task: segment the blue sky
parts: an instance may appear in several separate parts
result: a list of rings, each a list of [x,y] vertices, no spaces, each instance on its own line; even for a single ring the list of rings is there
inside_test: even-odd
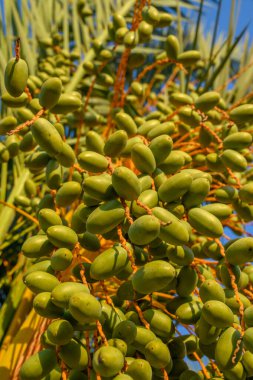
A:
[[[248,30],[249,32],[251,42],[253,42],[253,0],[236,0],[236,10],[235,14],[238,19],[236,31],[236,35],[239,34],[242,29],[248,24],[249,24]],[[232,0],[222,0],[221,14],[220,15],[218,33],[223,32],[226,36],[228,29],[230,15],[230,11]],[[203,15],[203,20],[205,31],[213,30],[215,19],[217,6],[210,7],[206,8],[205,7],[205,11]]]

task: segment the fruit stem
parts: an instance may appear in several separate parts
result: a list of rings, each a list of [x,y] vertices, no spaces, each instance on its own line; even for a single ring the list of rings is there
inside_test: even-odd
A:
[[[150,329],[150,325],[149,324],[145,319],[141,309],[136,301],[133,301],[133,305],[136,310],[141,321],[145,327],[145,328],[149,330]]]
[[[168,374],[167,373],[164,367],[163,369],[162,367],[161,371],[163,375],[163,379],[165,380],[169,380]]]
[[[16,41],[15,47],[15,51],[16,61],[19,61],[20,57],[20,37],[18,37]]]
[[[21,209],[11,204],[4,201],[0,200],[0,204],[3,204],[5,206],[13,209],[20,214],[24,216],[28,219],[29,219],[34,223],[39,226],[39,223],[37,219]]]
[[[132,267],[134,274],[137,270],[137,266],[136,268],[134,257],[131,251],[128,247],[126,243],[128,243],[127,242],[123,235],[121,226],[119,224],[117,227],[117,232],[119,240],[121,245],[127,252],[128,257]]]
[[[16,128],[8,132],[7,135],[12,135],[19,132],[25,128],[31,125],[36,121],[45,113],[46,109],[44,108],[43,108],[37,112],[31,120],[28,120],[24,123],[20,125]]]

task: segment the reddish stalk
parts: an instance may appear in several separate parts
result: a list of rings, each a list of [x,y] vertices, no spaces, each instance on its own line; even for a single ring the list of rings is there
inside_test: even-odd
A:
[[[37,120],[47,111],[45,110],[47,109],[43,108],[37,112],[31,120],[28,120],[24,123],[20,125],[16,128],[8,132],[7,135],[12,135],[17,133],[24,129],[24,128],[29,126],[33,124]]]
[[[150,329],[150,325],[149,324],[145,319],[143,313],[141,309],[135,300],[134,302],[133,300],[133,304],[136,310],[141,321],[142,322],[146,329]]]
[[[119,239],[120,242],[122,247],[127,251],[128,257],[130,261],[133,272],[136,272],[137,270],[137,266],[136,268],[134,257],[131,251],[127,245],[127,242],[123,235],[121,226],[119,224],[117,227],[117,232]]]
[[[15,49],[15,55],[16,61],[19,61],[20,57],[20,43],[21,41],[19,36],[16,40]]]

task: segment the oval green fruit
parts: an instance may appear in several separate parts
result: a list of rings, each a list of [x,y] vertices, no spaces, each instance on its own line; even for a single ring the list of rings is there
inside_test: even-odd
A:
[[[138,200],[136,201],[133,201],[131,207],[131,211],[135,217],[138,217],[146,214],[147,212],[144,208],[139,205],[138,205],[137,201],[139,201],[140,202],[151,209],[156,206],[157,206],[158,202],[158,195],[156,191],[154,190],[146,190],[142,192],[138,198]]]
[[[127,369],[126,374],[130,375],[133,379],[134,380],[140,380],[138,379],[147,380],[151,380],[152,378],[152,370],[150,365],[148,362],[148,361],[141,359],[136,359],[129,365]]]
[[[102,173],[104,174],[98,175],[89,176],[84,180],[83,185],[83,189],[88,195],[97,199],[101,201],[106,200],[113,199],[116,195],[112,185],[112,180],[110,175],[106,173]]]
[[[157,336],[162,339],[165,338],[166,340],[170,338],[173,335],[174,331],[174,327],[172,319],[166,314],[163,311],[155,309],[148,309],[143,312],[144,319],[149,323],[151,331]]]
[[[59,347],[59,356],[60,358],[69,368],[74,369],[84,370],[87,367],[88,363],[88,354],[86,348],[81,344],[76,341],[76,340],[72,339],[70,342],[65,345]]]
[[[248,182],[248,183],[242,186],[239,191],[239,198],[243,201],[249,203],[253,203],[253,182]]]
[[[240,305],[238,304],[238,300],[237,296],[234,291],[235,290],[229,289],[225,289],[225,295],[226,297],[225,302],[227,306],[231,309],[234,314],[238,314],[239,313]],[[243,309],[244,309],[250,306],[251,304],[250,300],[243,294],[239,292],[238,291],[238,296],[242,305]]]
[[[218,92],[212,91],[208,91],[210,92],[205,92],[205,93],[200,95],[195,102],[195,107],[203,112],[207,112],[216,106],[219,102],[220,98],[220,94]]]
[[[193,102],[192,97],[186,94],[179,92],[175,92],[170,95],[170,103],[174,105],[176,108],[185,105],[193,104]]]
[[[157,166],[161,163],[167,158],[171,151],[172,150],[173,142],[170,136],[163,134],[160,135],[156,137],[154,137],[149,145],[149,147],[152,152],[155,159]]]
[[[242,363],[247,375],[247,377],[253,376],[253,353],[249,352],[251,351],[246,351],[243,355],[242,359]]]
[[[77,237],[81,246],[86,249],[90,251],[97,251],[99,250],[101,246],[99,238],[94,234],[92,234],[87,231]]]
[[[55,160],[53,160],[53,159],[49,161],[46,167],[46,183],[49,188],[53,190],[57,190],[60,186],[62,181],[62,177],[63,173],[62,168],[59,163]]]
[[[13,129],[17,126],[17,119],[13,116],[7,116],[3,118],[0,121],[0,135],[4,135]]]
[[[207,211],[214,215],[215,216],[220,220],[227,219],[232,213],[232,208],[228,206],[221,203],[212,203],[202,207],[202,209]]]
[[[16,97],[13,97],[6,92],[2,95],[1,99],[3,103],[7,106],[11,108],[18,108],[26,106],[26,105],[28,101],[28,96],[24,91],[20,96]]]
[[[177,294],[182,297],[186,297],[188,296],[193,292],[197,285],[198,280],[198,276],[196,270],[193,268],[189,266],[184,266],[180,271],[177,277],[177,281],[176,290]]]
[[[230,118],[238,125],[253,121],[253,105],[251,104],[243,104],[233,109],[230,113]]]
[[[77,292],[72,295],[69,300],[69,310],[71,314],[76,320],[82,324],[90,323],[100,318],[101,314],[101,306],[98,300],[93,296],[92,295],[85,292],[81,292],[79,293]]]
[[[28,197],[33,198],[37,195],[37,186],[34,181],[30,178],[29,178],[25,181],[24,188],[25,192]]]
[[[223,303],[225,302],[225,294],[223,288],[214,280],[209,279],[202,283],[199,289],[199,294],[202,301],[204,303],[211,300],[215,300],[219,301]]]
[[[115,200],[111,200],[101,205],[94,210],[88,217],[86,225],[87,231],[91,233],[97,234],[103,234],[108,232],[114,229],[118,225],[124,221],[125,215],[125,211],[123,207],[119,201]]]
[[[124,269],[128,265],[129,261],[127,252],[124,248],[119,245],[113,245],[115,246],[108,249],[103,252],[98,256],[94,260],[91,265],[90,272],[91,277],[97,280],[104,280],[111,277],[115,275]]]
[[[137,334],[137,328],[135,324],[131,321],[130,320],[126,320],[121,322],[114,328],[113,332],[112,337],[115,338],[121,339],[128,344],[131,344],[134,340]]]
[[[253,327],[253,305],[248,307],[247,307],[244,312],[244,318],[245,322],[248,327]]]
[[[227,204],[232,203],[232,201],[233,201],[238,198],[238,190],[231,186],[223,186],[215,191],[215,196],[216,198],[219,202]]]
[[[242,363],[243,362],[238,362],[237,364],[230,369],[226,370],[223,371],[223,372],[226,377],[226,379],[231,380],[246,380],[247,376],[245,369]]]
[[[228,263],[220,262],[220,264],[218,274],[223,284],[228,288],[233,288],[231,277],[230,273],[233,273],[235,283],[238,284],[239,282],[240,277],[240,273],[241,271],[239,266],[237,265],[231,265],[231,263],[229,268]]]
[[[47,256],[52,252],[54,248],[50,241],[48,239],[46,235],[36,235],[27,239],[22,246],[21,250],[26,257],[31,258],[38,258],[43,256]]]
[[[82,191],[82,187],[81,186],[78,182],[74,181],[70,181],[63,183],[63,185],[57,190],[56,197],[56,203],[58,207],[64,207],[69,206],[80,197]]]
[[[128,48],[133,48],[138,44],[139,40],[139,35],[136,31],[130,30],[125,34],[123,42],[127,49]]]
[[[58,122],[54,124],[54,126],[64,141],[65,134],[64,125],[61,123]]]
[[[62,139],[59,133],[58,132],[48,120],[44,118],[40,118],[33,123],[31,127],[31,131],[34,139],[41,148],[46,151],[49,155],[54,156],[60,153],[62,149],[63,143]]]
[[[157,166],[166,174],[173,174],[175,173],[185,165],[185,158],[182,152],[178,151],[172,150],[165,160]]]
[[[178,265],[183,266],[191,264],[194,259],[194,254],[191,248],[190,248],[186,246],[177,246],[169,245],[166,251],[167,257],[168,255],[169,260]]]
[[[133,200],[137,199],[141,192],[141,188],[139,179],[138,178],[135,173],[126,167],[122,166],[118,166],[113,172],[112,177],[112,184],[115,190],[119,196],[120,197],[126,200]]]
[[[62,319],[58,319],[60,320],[53,321],[48,327],[46,331],[47,331],[47,335],[49,339],[53,344],[58,345],[64,345],[68,343],[71,339],[74,331],[72,326],[70,322],[66,320]]]
[[[155,158],[150,148],[142,143],[136,143],[133,147],[131,153],[131,157],[133,162],[138,170],[143,173],[152,174],[154,171],[156,167],[156,163]]]
[[[228,327],[233,324],[234,320],[233,311],[232,313],[231,309],[222,302],[217,300],[212,300],[205,302],[205,303],[202,310],[202,314],[205,319],[209,324],[214,326],[218,328],[224,328]]]
[[[194,208],[189,211],[188,216],[188,220],[191,226],[197,230],[198,232],[207,236],[216,238],[221,236],[223,233],[223,227],[219,219],[209,212],[200,208]]]
[[[245,171],[248,165],[246,160],[243,155],[236,151],[231,149],[226,149],[221,156],[221,159],[224,165],[225,165],[234,171],[241,172]]]
[[[129,138],[126,145],[124,149],[122,150],[120,155],[123,157],[130,157],[131,155],[132,147],[137,143],[141,143],[143,142],[139,136],[134,137],[130,138]]]
[[[63,93],[64,94],[61,94],[58,102],[55,106],[50,109],[51,112],[57,114],[66,114],[72,112],[78,111],[81,106],[82,106],[82,102],[80,98],[81,97],[75,96],[77,95],[66,93],[67,94]]]
[[[155,339],[156,339],[156,335],[149,329],[147,329],[144,327],[136,325],[137,332],[134,340],[132,343],[133,346],[139,351],[143,353],[144,353],[144,349],[146,345],[146,344]]]
[[[8,162],[10,158],[10,154],[7,148],[4,144],[0,142],[0,162],[2,163],[6,162],[6,163]]]
[[[252,137],[250,133],[246,132],[237,132],[230,135],[229,135],[224,139],[223,144],[224,149],[228,149],[239,150],[239,151],[250,146],[252,143]]]
[[[31,201],[28,197],[20,195],[19,196],[15,196],[14,201],[16,205],[26,208],[30,207],[31,203]]]
[[[112,379],[115,380],[133,380],[133,379],[130,375],[124,374],[120,374],[116,376]]]
[[[57,364],[57,359],[55,351],[50,349],[45,349],[31,356],[25,361],[20,370],[20,376],[21,380],[30,380],[41,379],[49,374]]]
[[[177,60],[182,64],[187,67],[192,66],[194,66],[201,58],[200,52],[196,50],[190,50],[182,52],[178,55]]]
[[[157,260],[146,264],[135,272],[132,279],[133,288],[138,292],[144,294],[148,294],[155,291],[159,291],[167,285],[174,279],[175,275],[175,270],[172,265],[167,262],[161,260]]]
[[[126,320],[126,318],[122,311],[119,308],[113,307],[108,304],[103,300],[101,303],[102,311],[102,315],[101,319],[103,323],[103,327],[108,331],[112,333],[113,331],[119,323],[125,320]]]
[[[176,36],[172,35],[168,35],[170,36],[167,36],[165,44],[165,50],[168,58],[175,60],[177,59],[179,53],[180,47],[179,42]]]
[[[128,231],[128,235],[132,243],[138,245],[144,245],[148,244],[160,235],[160,224],[159,220],[155,217],[151,215],[143,215],[134,221],[131,225]]]
[[[42,379],[45,380],[61,380],[61,368],[57,366],[51,371],[50,371],[48,375],[44,378]]]
[[[129,135],[127,136],[131,136],[137,133],[137,127],[134,121],[131,116],[124,112],[120,112],[116,115],[115,119],[118,129],[123,130]]]
[[[146,359],[150,364],[152,367],[157,368],[165,368],[171,361],[170,351],[169,350],[166,344],[165,344],[161,341],[157,339],[156,340],[150,341],[145,347],[145,349],[144,354]]]
[[[53,275],[49,273],[41,271],[35,271],[25,276],[24,281],[25,284],[32,292],[37,294],[43,292],[51,292],[59,283],[58,279]]]
[[[160,230],[160,235],[159,237],[166,242],[172,244],[178,245],[182,245],[187,243],[189,239],[189,235],[188,231],[183,223],[169,211],[160,207],[154,207],[152,210],[153,215],[155,216],[165,224],[168,223],[168,225],[162,225],[161,223]]]
[[[120,350],[114,347],[110,346],[105,347],[101,347],[95,351],[92,362],[93,367],[96,373],[102,376],[108,377],[113,376],[114,376],[123,368],[124,364],[124,357]]]
[[[75,154],[73,150],[69,144],[65,142],[63,142],[62,147],[60,153],[56,154],[55,158],[56,158],[59,164],[67,168],[69,168],[74,165],[76,157],[75,158]]]
[[[126,356],[128,348],[126,342],[120,339],[114,338],[112,338],[108,340],[108,345],[116,348],[121,351],[121,353],[124,355],[122,356]]]
[[[232,327],[228,327],[220,336],[216,345],[215,352],[215,360],[217,364],[221,370],[225,370],[233,368],[237,364],[241,357],[242,353],[242,345],[241,336],[240,332]]]
[[[159,120],[155,119],[151,119],[151,120],[146,121],[141,124],[138,129],[138,134],[143,136],[147,136],[150,131],[151,133],[151,130],[155,130],[160,124]],[[140,141],[143,142],[143,140]]]
[[[15,97],[19,97],[24,91],[27,84],[28,76],[28,67],[26,62],[22,59],[11,58],[8,62],[5,69],[4,78],[5,85],[6,89],[11,96]]]
[[[158,192],[159,198],[164,202],[170,202],[174,201],[178,199],[186,193],[189,189],[192,183],[192,178],[190,174],[184,173],[179,173],[172,176],[168,179],[159,187]]]
[[[40,91],[39,96],[39,101],[40,105],[46,109],[50,109],[56,105],[57,104],[61,94],[62,90],[62,83],[60,79],[55,77],[49,77],[43,84]]]
[[[38,294],[34,297],[33,303],[33,307],[37,314],[41,315],[41,316],[46,318],[53,319],[58,318],[63,316],[64,310],[60,307],[56,306],[51,300],[51,292],[42,292]]]
[[[253,218],[253,209],[252,205],[249,205],[249,204],[238,199],[236,199],[233,203],[233,207],[236,212],[240,218],[241,218],[245,221],[243,222],[251,222]]]
[[[253,352],[253,327],[250,327],[246,329],[243,337],[243,341],[245,348],[251,352],[252,354]]]
[[[150,7],[144,7],[142,10],[142,16],[143,20],[144,20],[151,25],[156,25],[160,20],[160,14],[157,8],[153,6],[148,6]]]
[[[83,292],[89,294],[89,290],[88,287],[81,283],[73,282],[64,282],[59,284],[53,289],[51,297],[51,300],[53,303],[55,305],[62,308],[68,308],[70,298],[73,294]]]
[[[203,316],[201,316],[198,322],[197,327],[197,333],[201,343],[208,345],[213,343],[216,342],[217,339],[221,332],[221,329],[209,324],[205,319]]]
[[[75,232],[70,228],[66,226],[60,225],[56,225],[58,226],[52,226],[47,229],[47,235],[48,239],[52,244],[58,248],[67,248],[71,250],[72,250],[78,241],[78,238]]]
[[[200,205],[205,199],[209,192],[210,188],[210,183],[208,179],[206,178],[196,178],[195,180],[194,178],[187,192],[184,194],[183,199],[183,204],[188,208],[196,207]]]
[[[185,302],[181,299],[182,304],[177,307],[176,311],[176,315],[181,323],[188,325],[189,324],[195,324],[199,319],[201,315],[202,307],[202,306],[201,302],[197,301],[187,301],[187,298],[184,298]]]
[[[46,208],[55,209],[55,205],[53,197],[51,194],[45,194],[43,198],[40,201],[37,207],[38,207],[37,211],[39,212],[41,209]]]
[[[51,266],[51,260],[49,259],[42,258],[42,260],[34,263],[33,265],[29,266],[29,267],[26,272],[25,271],[24,277],[28,275],[30,273],[36,271],[42,271],[47,272],[51,274],[54,274],[54,271],[52,267]]]
[[[103,172],[107,170],[109,164],[106,158],[102,155],[98,153],[90,151],[86,151],[81,153],[78,157],[78,161],[81,167],[85,170],[90,171],[88,172],[98,173]]]
[[[51,264],[52,268],[56,271],[63,271],[67,269],[70,265],[73,259],[73,257],[72,253],[69,249],[63,248],[59,248],[59,249],[55,251],[51,257]]]
[[[86,135],[86,146],[89,151],[93,151],[99,153],[99,154],[103,154],[104,152],[104,148],[105,144],[103,138],[97,132],[90,130]]]
[[[229,263],[235,265],[242,265],[249,261],[253,261],[253,238],[251,237],[247,237],[245,238],[241,238],[233,242],[228,247],[225,251],[226,255],[226,257]]]
[[[170,351],[171,355],[172,358],[175,359],[184,359],[184,358],[186,354],[186,346],[182,338],[179,336],[180,337],[175,337],[170,340],[168,344],[168,347]]]
[[[41,228],[46,232],[49,227],[52,226],[56,225],[60,225],[62,224],[62,220],[58,214],[53,210],[49,208],[44,208],[40,210],[38,214],[38,218],[40,225]]]
[[[110,157],[115,157],[119,155],[126,146],[128,140],[128,136],[125,130],[118,130],[112,134],[106,142],[104,146],[104,154]]]

